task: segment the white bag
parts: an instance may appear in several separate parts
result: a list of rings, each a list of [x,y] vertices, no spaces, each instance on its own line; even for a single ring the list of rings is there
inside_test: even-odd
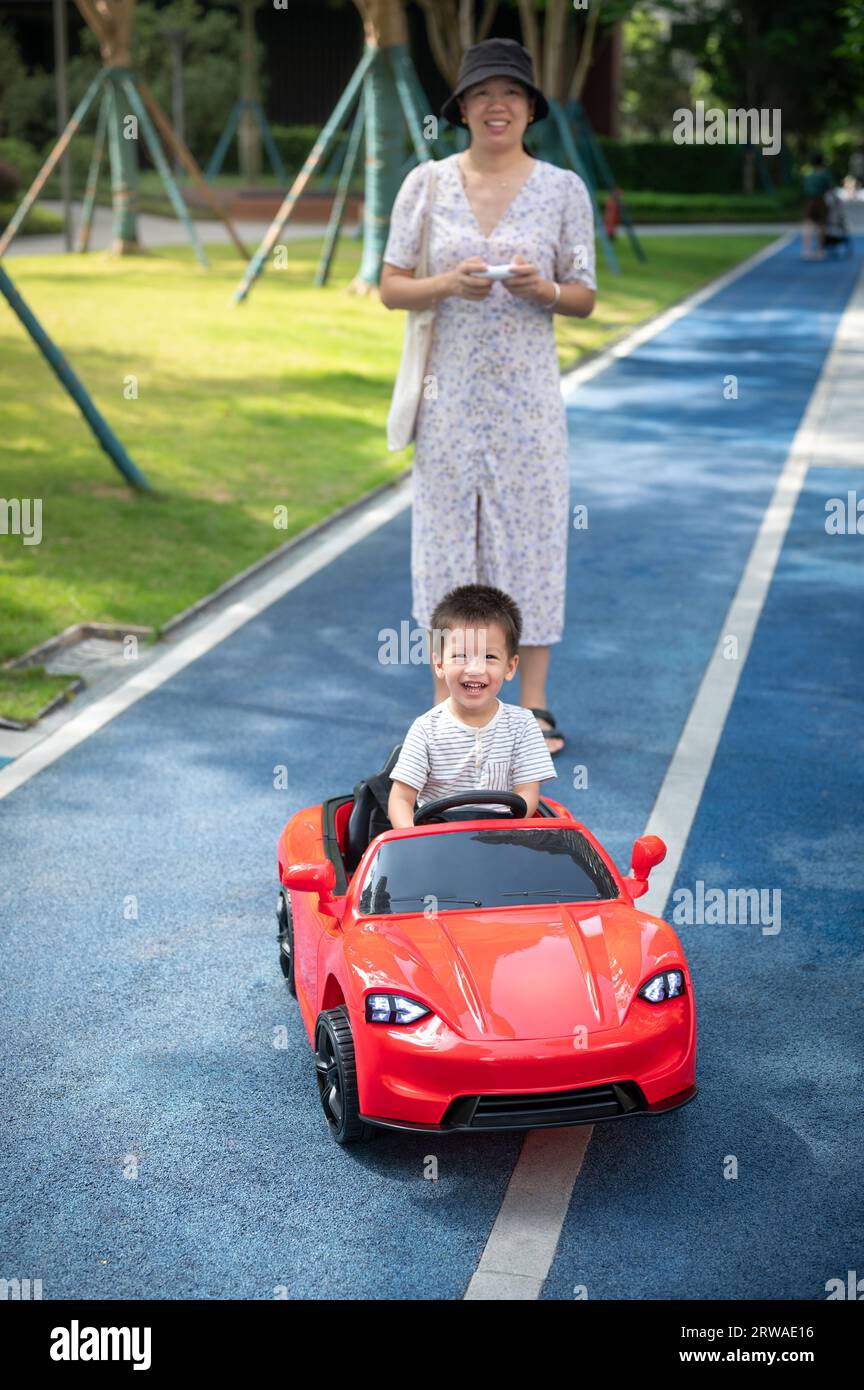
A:
[[[397,451],[405,448],[413,440],[429,354],[436,308],[408,311],[401,361],[394,388],[387,423],[387,435],[388,451]],[[414,276],[419,279],[428,275],[428,233],[437,172],[434,161],[430,159],[429,164],[427,206],[424,220],[418,264]]]

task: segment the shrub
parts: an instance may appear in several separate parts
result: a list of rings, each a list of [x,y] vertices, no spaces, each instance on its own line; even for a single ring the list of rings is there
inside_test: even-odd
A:
[[[0,161],[13,169],[18,174],[18,187],[28,188],[37,174],[42,162],[38,151],[25,141],[17,138],[8,137],[0,140]],[[6,196],[16,196],[0,194],[0,200]]]
[[[296,175],[304,163],[321,132],[320,127],[312,125],[296,125],[288,126],[272,125],[275,143],[289,175]],[[329,166],[336,149],[342,149],[347,139],[346,131],[338,131],[328,151],[326,159],[317,172],[316,178]]]
[[[62,232],[64,223],[61,216],[53,212],[40,208],[37,203],[29,212],[18,230],[18,236],[53,234]],[[17,204],[0,202],[0,235],[6,229],[16,210]]]
[[[21,177],[19,172],[12,164],[0,159],[0,202],[12,201],[16,200],[21,181]]]
[[[89,132],[79,131],[69,145],[67,157],[70,163],[72,192],[73,197],[80,198],[83,194],[96,137]],[[45,186],[45,196],[52,197],[59,196],[59,164]],[[106,141],[103,151],[103,158],[101,179],[107,182],[109,178],[108,146]],[[44,146],[41,157],[43,161],[48,157],[56,142],[50,139]]]

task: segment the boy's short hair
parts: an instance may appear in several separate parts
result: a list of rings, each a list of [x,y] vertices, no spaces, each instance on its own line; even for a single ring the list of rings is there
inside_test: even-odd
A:
[[[496,587],[480,584],[469,584],[452,589],[437,604],[431,617],[433,654],[441,660],[441,632],[461,626],[486,626],[496,622],[504,632],[508,655],[512,659],[518,652],[522,629],[522,617],[518,605],[507,593]]]

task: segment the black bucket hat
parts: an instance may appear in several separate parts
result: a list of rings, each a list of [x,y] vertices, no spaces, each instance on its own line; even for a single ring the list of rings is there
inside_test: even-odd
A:
[[[514,40],[503,38],[492,38],[470,47],[464,53],[456,86],[440,111],[440,115],[454,125],[463,124],[456,99],[469,87],[494,76],[508,76],[516,78],[530,90],[536,101],[533,121],[540,121],[549,114],[548,104],[542,92],[534,83],[532,61],[529,53],[523,45]]]

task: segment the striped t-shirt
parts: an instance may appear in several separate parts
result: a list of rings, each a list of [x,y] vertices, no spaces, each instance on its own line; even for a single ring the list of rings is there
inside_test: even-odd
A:
[[[418,794],[416,804],[417,808],[438,798],[462,791],[480,789],[513,791],[515,786],[532,781],[544,781],[557,775],[541,729],[530,709],[497,701],[498,707],[490,722],[481,727],[469,726],[452,714],[446,699],[414,720],[408,731],[390,777],[416,788]],[[499,804],[498,809],[510,809]]]

